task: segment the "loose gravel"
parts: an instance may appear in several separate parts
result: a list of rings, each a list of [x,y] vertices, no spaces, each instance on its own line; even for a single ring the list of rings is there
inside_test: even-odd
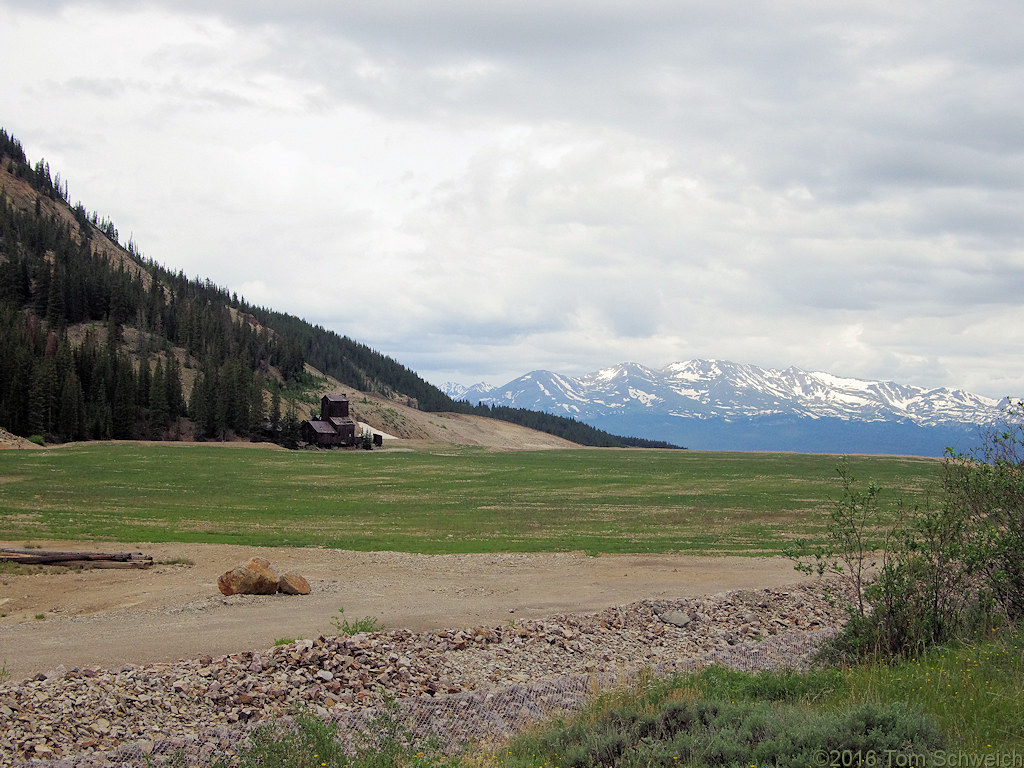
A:
[[[662,674],[716,663],[751,670],[804,665],[820,642],[835,631],[845,614],[813,584],[667,601],[642,601],[588,615],[565,615],[543,620],[513,620],[502,626],[415,633],[402,630],[304,640],[266,650],[116,669],[62,668],[20,683],[0,686],[0,765],[73,766],[158,765],[175,753],[196,767],[238,751],[253,726],[303,711],[339,721],[354,730],[366,722],[385,700],[396,699],[417,729],[431,731],[452,747],[477,739],[498,738],[553,710],[577,708],[597,687],[622,683],[646,668]]]

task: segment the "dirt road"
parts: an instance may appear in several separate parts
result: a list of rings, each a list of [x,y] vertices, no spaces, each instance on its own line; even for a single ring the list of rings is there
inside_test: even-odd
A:
[[[801,580],[788,561],[781,559],[642,555],[588,557],[582,554],[421,555],[380,552],[372,553],[317,549],[235,547],[227,545],[37,542],[44,549],[107,551],[136,551],[151,555],[158,564],[147,570],[100,570],[68,571],[57,567],[26,575],[0,574],[0,662],[15,680],[63,666],[118,668],[127,663],[144,663],[267,648],[280,638],[313,637],[334,632],[333,619],[343,607],[345,619],[374,616],[387,627],[423,630],[504,624],[513,618],[545,617],[565,613],[585,613],[646,598],[666,598],[710,594],[733,589],[777,586]],[[313,589],[311,596],[221,596],[215,582],[221,573],[257,554],[268,558],[282,571],[294,569],[306,576]],[[192,564],[170,564],[183,559]]]

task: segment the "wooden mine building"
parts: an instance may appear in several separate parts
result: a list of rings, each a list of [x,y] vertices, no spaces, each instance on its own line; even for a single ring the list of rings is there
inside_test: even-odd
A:
[[[349,415],[349,401],[346,396],[338,394],[327,394],[322,397],[319,418],[312,418],[301,423],[300,430],[302,440],[310,445],[319,447],[352,446],[359,444],[362,440],[356,436],[356,423]]]

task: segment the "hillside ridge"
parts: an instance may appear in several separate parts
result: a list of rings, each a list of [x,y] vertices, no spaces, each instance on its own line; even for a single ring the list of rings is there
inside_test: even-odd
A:
[[[458,404],[401,363],[349,338],[290,315],[252,304],[209,281],[176,273],[142,255],[132,240],[122,246],[114,224],[68,200],[67,184],[42,159],[31,165],[19,141],[0,128],[0,425],[20,437],[37,435],[51,442],[97,439],[271,439],[293,447],[298,441],[298,420],[310,412],[318,384],[307,366],[335,379],[343,386],[427,412],[489,417],[488,425],[505,420],[576,443],[591,445],[641,445],[646,442],[619,438],[572,419],[512,409],[495,410]]]

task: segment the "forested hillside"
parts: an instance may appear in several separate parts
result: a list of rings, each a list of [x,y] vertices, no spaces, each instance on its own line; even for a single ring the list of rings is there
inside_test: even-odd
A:
[[[459,411],[503,419],[589,445],[654,445],[645,441],[617,438],[570,419],[515,409],[494,410],[457,403],[404,366],[362,344],[289,315],[254,306],[208,281],[173,272],[141,255],[132,241],[122,246],[113,223],[68,200],[67,184],[43,160],[31,165],[19,141],[0,128],[0,424],[16,434],[54,441],[101,439],[261,438],[295,432],[295,413],[288,408],[288,394],[302,387],[305,363],[358,390],[402,398],[427,411]]]

